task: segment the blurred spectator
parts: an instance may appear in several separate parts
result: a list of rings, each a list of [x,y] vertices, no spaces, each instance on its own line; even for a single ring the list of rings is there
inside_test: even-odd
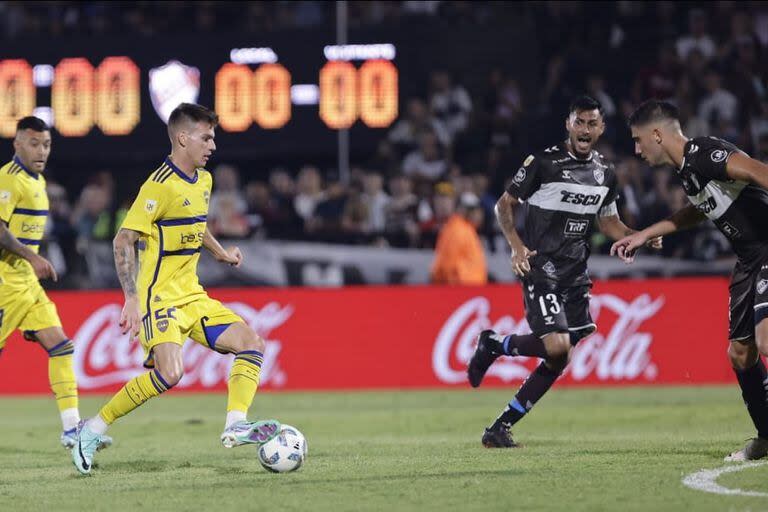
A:
[[[688,16],[689,34],[678,38],[676,45],[677,52],[680,59],[685,60],[692,49],[698,49],[708,60],[716,55],[716,47],[714,42],[708,33],[708,22],[706,12],[700,9],[695,9],[690,11]]]
[[[670,43],[663,43],[659,49],[657,62],[652,66],[641,69],[635,80],[632,96],[636,105],[648,98],[667,99],[674,97],[676,91],[679,74],[677,55],[675,52],[674,46]]]
[[[218,196],[217,207],[215,215],[209,215],[209,219],[208,226],[214,236],[225,239],[233,239],[244,238],[250,234],[250,225],[243,211],[240,211],[240,197],[232,192],[220,192]]]
[[[472,108],[472,100],[464,87],[454,83],[450,74],[445,71],[437,71],[432,74],[432,93],[430,101],[430,105],[433,115],[446,127],[452,142],[456,136],[467,129]]]
[[[297,193],[293,202],[294,208],[296,212],[305,222],[313,216],[317,204],[325,198],[322,189],[322,179],[319,171],[316,167],[310,166],[305,166],[299,172],[296,183],[296,189]]]
[[[390,198],[383,189],[383,178],[380,173],[372,172],[368,172],[364,178],[363,191],[364,189],[363,199],[368,206],[368,214],[367,231],[375,233],[383,233],[386,225],[387,208],[390,202]]]
[[[434,247],[437,241],[438,234],[446,223],[455,212],[456,206],[456,197],[460,196],[452,184],[448,182],[440,182],[434,186],[434,194],[431,198],[431,204],[425,215],[420,220],[419,228],[420,234],[420,241],[419,245],[422,247]],[[472,192],[465,192],[465,194],[472,194]],[[468,181],[471,189],[471,180]]]
[[[708,124],[710,134],[724,137],[733,140],[739,135],[735,124],[737,120],[738,108],[738,100],[733,94],[722,87],[721,75],[714,70],[709,70],[706,75],[705,83],[707,94],[699,105],[698,116]]]
[[[240,185],[240,178],[238,169],[232,165],[226,164],[220,164],[213,170],[213,190],[209,204],[209,217],[218,217],[220,208],[219,203],[224,196],[229,204],[227,208],[233,208],[240,214],[245,214],[247,207]]]
[[[106,188],[92,183],[84,188],[72,215],[72,222],[78,234],[78,246],[79,252],[84,253],[87,249],[87,242],[93,240],[111,240],[116,232],[111,222],[110,207],[110,196]]]
[[[418,228],[415,219],[418,200],[412,189],[412,180],[405,175],[396,175],[389,180],[389,187],[391,198],[386,208],[386,228],[387,238],[390,244],[396,247],[408,247],[414,245],[418,234]]]
[[[418,147],[420,137],[425,133],[433,133],[443,147],[449,147],[451,140],[450,134],[442,122],[434,118],[430,115],[426,105],[422,100],[414,98],[409,100],[405,117],[397,121],[389,132],[388,137],[390,142],[396,146],[399,151],[403,154],[415,149]]]
[[[478,198],[474,194],[466,193],[460,197],[457,212],[450,217],[440,231],[435,250],[435,257],[431,271],[431,279],[433,283],[440,284],[465,285],[479,285],[486,284],[488,279],[484,250],[476,230],[483,223],[483,211]]]
[[[437,137],[432,133],[423,133],[420,138],[420,142],[419,149],[411,152],[405,158],[403,162],[403,173],[411,177],[424,179],[434,181],[444,176],[448,169],[448,165],[443,153],[443,149],[439,147]]]

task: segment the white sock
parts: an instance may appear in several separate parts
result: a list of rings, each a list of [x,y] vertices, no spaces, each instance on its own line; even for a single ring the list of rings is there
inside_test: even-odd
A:
[[[98,413],[97,415],[88,420],[86,424],[89,429],[93,432],[99,435],[104,435],[108,429],[108,425],[104,421]]]
[[[237,422],[246,420],[246,412],[233,410],[228,412],[227,413],[225,423],[225,429],[229,428],[232,425]]]
[[[77,408],[70,408],[62,411],[60,413],[63,430],[66,431],[75,428],[78,424],[80,420],[79,412]]]

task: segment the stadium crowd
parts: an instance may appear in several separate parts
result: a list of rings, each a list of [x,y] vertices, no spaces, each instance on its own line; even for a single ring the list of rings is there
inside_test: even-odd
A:
[[[416,22],[482,25],[495,17],[514,16],[541,28],[541,53],[545,58],[535,91],[525,91],[519,80],[521,71],[509,66],[490,70],[481,87],[466,85],[466,69],[435,69],[421,96],[401,98],[401,116],[383,135],[374,154],[354,163],[348,183],[339,182],[335,169],[321,168],[311,162],[297,168],[273,168],[266,179],[250,180],[251,173],[236,162],[221,162],[213,169],[215,186],[209,215],[210,229],[223,240],[253,237],[418,248],[434,247],[438,230],[455,209],[456,198],[469,191],[480,199],[486,213],[481,235],[491,250],[506,250],[494,221],[493,207],[506,182],[527,155],[563,138],[567,102],[583,91],[602,102],[608,127],[598,149],[615,162],[620,184],[620,214],[629,226],[644,226],[668,215],[688,201],[670,169],[651,169],[633,155],[625,120],[631,109],[646,97],[668,99],[680,106],[687,136],[714,135],[733,142],[758,158],[768,161],[768,8],[764,2],[715,2],[692,7],[675,2],[527,2],[508,10],[494,2],[349,2],[350,25],[358,27]],[[244,31],[268,31],[333,23],[334,14],[327,2],[301,1],[297,2],[249,2],[243,14],[235,2],[133,2],[44,2],[40,3],[0,2],[0,20],[6,39],[22,34],[63,35],[80,30],[99,35],[117,29],[143,35],[181,30],[191,24],[204,33],[232,23]],[[50,233],[68,255],[87,250],[88,240],[108,240],[113,236],[127,205],[117,203],[113,178],[107,169],[96,173],[81,191],[67,190],[53,181],[49,184],[52,218]],[[701,228],[666,241],[664,256],[710,260],[729,254],[727,241],[708,223]],[[595,234],[595,250],[605,250],[608,242]]]

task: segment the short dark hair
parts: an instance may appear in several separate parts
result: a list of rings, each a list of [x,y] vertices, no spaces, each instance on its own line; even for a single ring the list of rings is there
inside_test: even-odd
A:
[[[652,99],[644,102],[629,116],[629,126],[640,126],[645,125],[651,122],[655,122],[667,120],[679,121],[679,111],[677,107],[668,102]]]
[[[571,103],[569,107],[569,113],[588,111],[594,110],[598,110],[601,116],[604,116],[604,110],[600,102],[595,99],[591,97],[586,95],[582,95],[574,99]]]
[[[16,129],[17,133],[24,130],[29,129],[37,132],[41,132],[50,131],[49,126],[41,119],[34,116],[28,116],[20,119],[17,123]]]
[[[178,124],[184,120],[189,120],[195,122],[206,122],[215,128],[218,124],[218,115],[213,111],[201,105],[189,103],[182,103],[173,110],[169,118],[168,124],[169,128]]]

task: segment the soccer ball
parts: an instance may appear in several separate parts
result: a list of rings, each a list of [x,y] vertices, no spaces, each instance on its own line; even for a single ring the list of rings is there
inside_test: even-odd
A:
[[[257,454],[259,461],[264,468],[271,472],[281,473],[293,471],[299,469],[302,465],[306,458],[308,448],[306,440],[303,434],[297,428],[283,423],[280,433],[275,437],[258,448]]]

